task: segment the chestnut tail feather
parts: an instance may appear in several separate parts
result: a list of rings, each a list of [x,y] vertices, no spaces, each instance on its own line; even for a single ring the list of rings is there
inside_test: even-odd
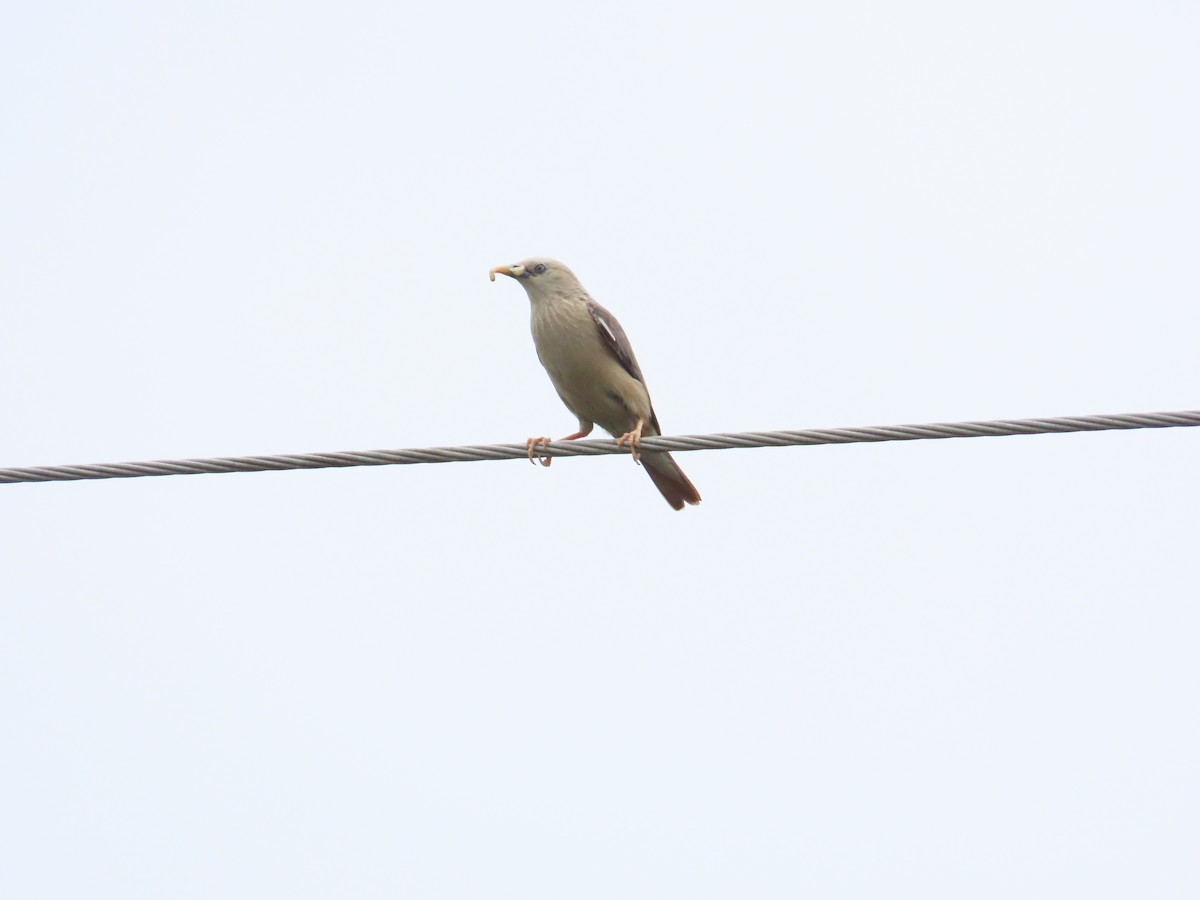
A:
[[[680,510],[687,504],[695,505],[701,502],[700,494],[668,452],[647,452],[642,454],[641,461],[647,473],[661,494],[675,510]]]

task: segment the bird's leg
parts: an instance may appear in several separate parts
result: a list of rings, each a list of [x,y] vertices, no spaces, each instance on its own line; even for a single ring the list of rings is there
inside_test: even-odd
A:
[[[634,429],[617,438],[617,443],[618,447],[622,447],[628,443],[634,460],[636,464],[640,465],[640,443],[643,427],[645,423],[645,419],[639,419]]]
[[[552,439],[546,436],[535,438],[531,438],[527,439],[527,451],[532,464],[534,461],[534,455],[536,446],[540,444],[549,444]],[[580,431],[561,438],[562,441],[570,441],[580,439],[590,434],[592,430],[592,424],[580,422]],[[544,467],[549,467],[552,462],[552,457],[542,457],[538,460]]]

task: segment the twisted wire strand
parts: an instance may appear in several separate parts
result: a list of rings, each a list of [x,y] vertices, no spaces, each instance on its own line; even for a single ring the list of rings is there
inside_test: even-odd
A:
[[[641,450],[689,451],[957,438],[1200,426],[1200,410],[1189,411],[863,427],[707,434],[643,438]],[[190,474],[210,474],[364,466],[522,459],[529,455],[525,443],[426,448],[189,459],[118,463],[0,468],[0,484],[30,482],[66,481]],[[584,440],[538,445],[538,457],[594,456],[630,452],[610,440]]]

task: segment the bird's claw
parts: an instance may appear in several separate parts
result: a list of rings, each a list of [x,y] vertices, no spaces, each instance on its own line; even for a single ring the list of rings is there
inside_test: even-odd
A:
[[[527,439],[527,454],[532,465],[535,461],[535,450],[538,445],[548,445],[553,439],[545,435],[540,437],[531,437]],[[552,462],[552,457],[541,457],[536,459],[542,466],[549,467]]]
[[[635,464],[641,465],[640,460],[640,446],[642,423],[639,422],[638,427],[631,431],[624,434],[617,439],[617,447],[623,447],[628,443]]]

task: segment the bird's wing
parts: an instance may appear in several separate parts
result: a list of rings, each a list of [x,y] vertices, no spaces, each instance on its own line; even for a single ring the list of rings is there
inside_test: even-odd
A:
[[[645,381],[627,336],[619,322],[611,313],[589,298],[586,303],[587,309],[594,321],[599,335],[603,344],[629,374],[644,385]]]
[[[589,297],[586,302],[587,309],[594,321],[602,343],[606,348],[628,373],[645,387],[645,381],[626,333],[616,318],[608,311]],[[651,406],[650,423],[655,434],[661,434],[661,429],[655,412]]]

